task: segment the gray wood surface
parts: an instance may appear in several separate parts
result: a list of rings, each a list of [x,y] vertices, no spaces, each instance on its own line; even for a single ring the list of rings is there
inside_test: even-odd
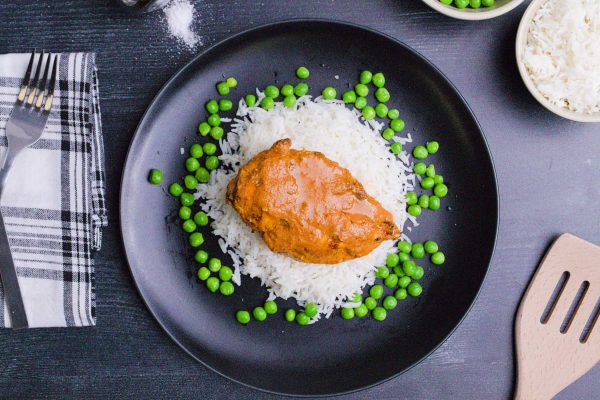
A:
[[[514,38],[524,5],[505,16],[482,22],[462,22],[437,14],[417,0],[325,1],[242,0],[198,1],[199,19],[195,22],[206,47],[236,32],[264,23],[298,17],[325,17],[362,24],[382,31],[407,43],[432,61],[456,84],[478,117],[489,142],[497,170],[501,204],[500,227],[496,253],[481,295],[469,315],[451,338],[423,363],[396,379],[347,398],[404,399],[507,399],[512,394],[514,371],[513,342],[513,318],[523,290],[547,246],[560,232],[570,232],[600,244],[600,126],[569,122],[551,114],[535,102],[520,80],[514,58]],[[140,398],[220,398],[243,399],[275,398],[230,382],[195,362],[172,342],[149,314],[134,287],[125,260],[119,234],[118,203],[120,176],[129,142],[142,113],[163,83],[194,54],[177,48],[158,12],[143,16],[124,13],[110,0],[4,0],[0,1],[0,53],[29,51],[34,47],[55,51],[97,51],[108,173],[109,226],[104,235],[104,248],[96,255],[98,314],[98,325],[92,328],[70,329],[41,329],[17,332],[0,330],[0,398]],[[596,369],[559,395],[558,399],[599,399],[600,367]]]

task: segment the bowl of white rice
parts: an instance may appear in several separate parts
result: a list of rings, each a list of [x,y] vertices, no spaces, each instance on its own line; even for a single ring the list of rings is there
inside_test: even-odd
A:
[[[525,85],[538,102],[553,113],[570,120],[582,122],[600,122],[600,0],[581,0],[573,2],[561,0],[534,0],[529,6],[521,20],[516,39],[516,57],[519,70]]]

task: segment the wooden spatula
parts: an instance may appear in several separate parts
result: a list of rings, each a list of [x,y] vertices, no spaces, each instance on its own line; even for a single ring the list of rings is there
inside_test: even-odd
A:
[[[563,234],[554,243],[542,261],[523,297],[516,317],[515,335],[518,370],[515,400],[549,400],[593,367],[600,359],[600,323],[598,319],[600,300],[600,247],[568,234]]]

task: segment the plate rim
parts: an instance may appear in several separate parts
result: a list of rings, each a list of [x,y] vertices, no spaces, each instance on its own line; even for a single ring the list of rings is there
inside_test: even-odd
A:
[[[480,295],[489,273],[490,267],[494,259],[497,244],[500,220],[500,199],[496,169],[488,141],[478,119],[463,95],[449,78],[431,61],[412,47],[388,34],[367,26],[347,21],[327,18],[290,18],[263,24],[243,30],[227,37],[200,51],[174,73],[161,87],[146,108],[131,138],[123,167],[119,189],[119,231],[127,265],[136,289],[149,313],[171,340],[193,359],[211,371],[235,383],[261,392],[289,397],[305,398],[342,396],[366,390],[375,387],[398,377],[419,365],[446,342],[463,322],[473,307]],[[123,221],[127,219],[123,212],[124,194],[124,183],[132,162],[132,151],[136,142],[142,137],[141,127],[149,116],[149,112],[167,90],[190,66],[213,50],[229,42],[258,31],[289,25],[295,25],[303,23],[318,23],[362,30],[378,35],[394,43],[407,49],[438,73],[463,103],[476,126],[482,139],[485,151],[491,167],[494,195],[496,202],[494,209],[497,217],[492,221],[495,225],[493,236],[492,249],[480,284],[473,298],[464,313],[455,325],[439,343],[410,366],[385,378],[361,387],[342,391],[315,395],[280,392],[255,386],[229,376],[214,368],[196,356],[189,350],[168,330],[148,303],[138,282],[130,262],[130,258],[125,241],[125,230]]]

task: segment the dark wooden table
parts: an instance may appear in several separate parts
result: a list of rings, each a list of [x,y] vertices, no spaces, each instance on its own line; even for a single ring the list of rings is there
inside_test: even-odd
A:
[[[322,17],[353,22],[375,28],[400,39],[433,61],[457,86],[476,113],[489,142],[497,170],[501,205],[499,237],[495,256],[480,297],[463,323],[444,345],[421,364],[394,380],[347,398],[399,399],[509,399],[514,381],[513,318],[522,293],[545,249],[558,234],[567,231],[600,244],[600,126],[575,123],[554,116],[535,102],[522,83],[515,64],[514,39],[524,5],[505,16],[482,22],[462,22],[436,13],[417,0],[323,1],[242,0],[198,1],[199,18],[195,23],[206,46],[250,27],[269,22],[300,17]],[[96,255],[98,318],[97,327],[73,329],[40,329],[17,332],[0,330],[0,398],[139,398],[217,398],[250,399],[275,397],[235,384],[195,362],[165,335],[143,304],[133,284],[125,259],[119,232],[118,201],[121,172],[129,142],[142,113],[164,82],[194,54],[177,48],[159,14],[134,15],[123,12],[110,0],[2,0],[0,7],[0,53],[29,51],[34,47],[55,51],[97,51],[107,163],[109,226],[105,232],[103,249]],[[598,399],[600,368],[596,368],[560,395],[560,399]]]

